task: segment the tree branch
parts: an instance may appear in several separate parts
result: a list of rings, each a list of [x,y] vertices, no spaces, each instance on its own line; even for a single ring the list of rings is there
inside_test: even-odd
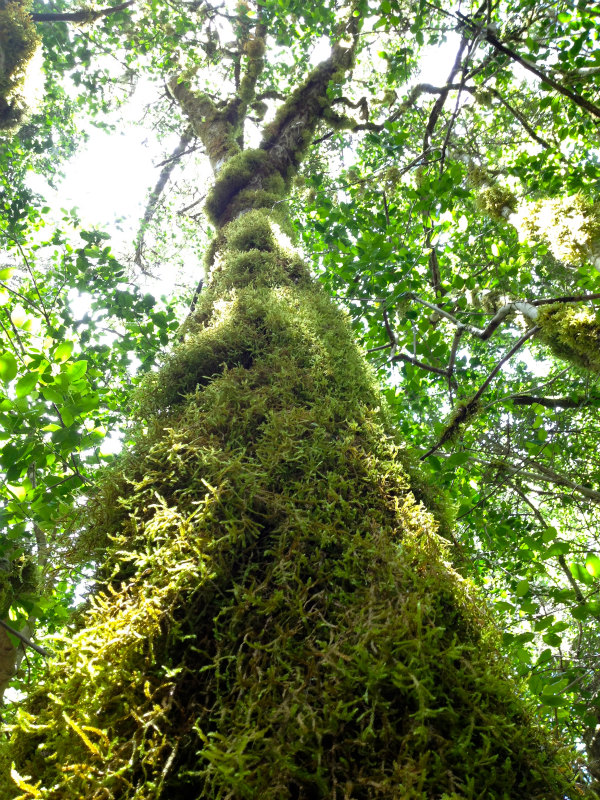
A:
[[[596,294],[580,295],[570,295],[544,299],[529,301],[531,306],[538,306],[560,302],[566,303],[596,300],[600,299],[600,293],[594,293]]]
[[[513,466],[505,462],[501,468],[511,474],[518,475],[525,480],[535,483],[548,483],[568,488],[593,502],[595,504],[600,505],[600,491],[591,489],[561,476],[549,468],[539,464],[535,465],[536,472],[529,471],[529,469],[525,472],[526,464],[520,467]],[[489,463],[482,459],[475,459],[487,466],[493,466]]]
[[[425,131],[423,139],[423,150],[429,149],[431,137],[449,94],[451,86],[455,77],[462,67],[462,60],[464,51],[468,43],[468,39],[464,36],[462,36],[455,60],[449,75],[446,86],[442,90],[431,111]]]
[[[523,406],[536,404],[544,407],[553,409],[560,408],[567,408],[578,409],[590,405],[599,400],[597,397],[583,398],[559,397],[538,397],[526,395],[516,395],[509,398],[514,404]]]
[[[393,362],[401,361],[409,363],[422,369],[444,377],[448,374],[446,369],[435,367],[424,363],[413,357],[401,353],[397,353],[389,360]]]
[[[515,117],[532,139],[545,149],[550,149],[551,145],[545,140],[539,136],[527,121],[525,117],[519,111],[506,101],[499,91],[490,86],[489,90],[511,114]]]
[[[35,12],[30,15],[34,22],[67,22],[85,24],[89,24],[96,21],[104,16],[108,16],[123,10],[133,5],[136,0],[129,0],[118,5],[98,10],[88,9],[83,9],[73,12]]]
[[[521,348],[523,344],[539,330],[538,326],[534,326],[525,333],[496,365],[492,370],[484,382],[477,391],[466,403],[462,404],[454,410],[453,417],[451,421],[436,444],[429,449],[425,454],[419,458],[423,461],[435,452],[444,444],[455,436],[461,426],[474,416],[480,399],[487,388],[505,363]]]
[[[583,604],[585,599],[566,562],[564,555],[560,554],[557,558],[561,568],[572,588],[579,604]],[[542,529],[548,528],[547,523],[540,511],[529,499],[525,493],[521,489],[512,483],[511,487],[522,500],[527,505],[531,508]]]
[[[49,657],[50,653],[42,647],[34,643],[21,633],[13,628],[3,620],[0,619],[0,626],[6,630],[9,633],[17,638],[21,643],[30,648],[44,657]]]
[[[143,259],[144,241],[146,229],[152,219],[155,212],[161,196],[179,158],[185,153],[187,146],[193,139],[193,134],[189,128],[182,136],[178,144],[170,157],[163,162],[164,165],[160,173],[156,184],[149,196],[143,218],[141,222],[136,240],[136,248],[135,252],[134,263],[144,270]]]
[[[467,26],[473,31],[480,35],[497,50],[522,66],[554,89],[560,94],[568,98],[579,107],[585,110],[593,116],[600,119],[600,108],[591,102],[567,88],[539,69],[533,64],[510,48],[503,44],[488,27],[484,28],[457,10],[454,14]]]

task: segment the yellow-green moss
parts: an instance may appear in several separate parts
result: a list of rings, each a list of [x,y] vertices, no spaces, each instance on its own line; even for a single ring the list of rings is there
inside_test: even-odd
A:
[[[29,12],[29,4],[16,0],[9,2],[2,0],[0,4],[0,130],[14,130],[22,120],[26,110],[26,103],[20,92],[25,76],[26,68],[38,47],[40,40]]]
[[[39,576],[34,560],[29,556],[23,555],[14,560],[6,560],[0,568],[0,618],[5,618],[11,605],[23,597],[34,595],[39,589]]]
[[[266,152],[257,149],[244,151],[231,158],[220,172],[216,181],[208,195],[205,207],[207,215],[213,224],[217,225],[228,205],[240,190],[244,189],[258,171],[264,168],[268,160],[268,156]]]
[[[452,531],[454,526],[456,510],[446,491],[431,482],[425,472],[418,456],[404,447],[399,447],[396,454],[399,461],[405,471],[410,477],[410,487],[416,501],[424,505],[432,515],[437,526],[438,533],[446,539],[452,539]]]
[[[540,307],[536,323],[541,328],[539,336],[551,349],[556,356],[591,371],[600,373],[600,318],[598,312],[594,312],[591,308],[572,304],[557,303]]]
[[[491,107],[493,102],[494,96],[491,90],[483,89],[479,89],[474,92],[474,98],[477,103],[483,106],[487,107]]]
[[[518,203],[517,199],[513,192],[508,188],[496,184],[480,189],[476,196],[476,206],[482,213],[498,221],[504,221],[516,210]]]
[[[414,500],[410,479],[389,436],[372,375],[354,345],[347,320],[306,276],[296,280],[294,263],[263,210],[222,230],[213,273],[223,292],[209,289],[200,320],[190,320],[184,341],[138,399],[146,421],[133,446],[106,475],[88,509],[87,548],[104,550],[104,560],[83,626],[64,639],[41,684],[21,708],[14,736],[0,763],[15,762],[20,790],[6,778],[0,784],[0,800],[15,797],[28,783],[38,800],[188,800],[304,800],[342,796],[358,800],[430,800],[444,796],[492,800],[559,800],[585,796],[574,784],[569,754],[548,739],[514,691],[496,649],[496,635],[474,590],[452,570],[431,514]],[[240,259],[251,257],[254,277],[239,273]],[[171,386],[189,373],[194,379],[174,394]],[[252,355],[247,361],[229,357],[237,349]],[[267,277],[273,268],[283,276],[278,286]]]
[[[475,163],[471,162],[468,167],[466,177],[468,186],[476,188],[480,188],[486,184],[492,183],[493,179],[486,168]]]
[[[600,205],[579,194],[557,198],[547,198],[528,205],[521,209],[517,225],[522,236],[537,241],[542,241],[548,245],[551,252],[556,259],[572,266],[578,266],[591,260],[597,267],[600,263]]]
[[[251,103],[254,99],[256,82],[264,67],[265,40],[261,37],[252,37],[245,42],[244,51],[247,57],[247,63],[244,72],[244,76],[239,87],[238,96],[242,103],[247,104]]]

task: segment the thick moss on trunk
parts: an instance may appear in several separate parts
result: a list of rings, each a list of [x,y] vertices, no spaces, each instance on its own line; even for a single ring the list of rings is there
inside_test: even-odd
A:
[[[573,783],[569,753],[562,753],[537,726],[504,673],[484,611],[467,583],[452,570],[430,513],[416,503],[379,406],[380,398],[343,316],[312,280],[265,210],[255,210],[224,227],[219,236],[211,287],[187,327],[186,338],[139,394],[140,415],[147,425],[136,446],[105,479],[92,505],[87,543],[107,553],[84,623],[49,665],[45,680],[28,702],[3,760],[15,763],[12,780],[4,779],[0,796],[70,800],[117,798],[304,800],[326,798],[561,800],[584,795]]]
[[[600,316],[590,308],[577,305],[557,303],[541,307],[535,323],[540,326],[539,338],[546,343],[557,357],[589,371],[600,373]]]

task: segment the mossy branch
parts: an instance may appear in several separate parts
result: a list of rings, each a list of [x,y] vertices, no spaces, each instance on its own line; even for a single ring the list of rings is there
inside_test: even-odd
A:
[[[262,141],[258,150],[231,152],[232,156],[223,167],[208,197],[206,207],[207,214],[216,227],[221,227],[243,212],[258,206],[272,208],[284,198],[298,167],[311,144],[317,125],[331,107],[331,100],[327,93],[336,81],[341,82],[352,64],[362,18],[351,15],[348,20],[340,24],[337,34],[339,41],[334,42],[331,56],[315,68],[276,113],[275,119],[264,128]]]
[[[539,327],[535,326],[527,331],[495,366],[486,379],[474,395],[466,401],[462,401],[457,404],[450,417],[448,424],[438,440],[419,460],[424,460],[434,453],[446,443],[455,439],[461,429],[469,423],[476,415],[479,410],[481,397],[503,366],[523,345],[527,340],[537,333]]]
[[[597,405],[600,401],[600,396],[582,397],[541,397],[525,395],[515,395],[506,399],[511,401],[515,405],[519,405],[523,406],[530,405],[538,405],[552,409],[562,408],[577,409],[592,405]]]
[[[540,339],[547,344],[556,356],[588,371],[600,374],[600,315],[588,307],[556,303],[543,306],[539,309],[537,323],[540,329]]]
[[[128,0],[115,6],[105,8],[100,10],[95,10],[91,8],[85,8],[72,12],[32,12],[31,17],[34,22],[67,22],[79,24],[90,24],[103,17],[109,16],[134,5],[135,0]]]
[[[170,94],[177,101],[196,135],[204,145],[214,171],[218,173],[225,163],[242,151],[244,122],[250,105],[255,98],[257,83],[264,68],[265,39],[267,32],[266,24],[259,22],[255,27],[253,34],[246,37],[239,44],[248,61],[235,96],[224,102],[217,103],[207,94],[192,88],[190,80],[186,75],[176,75],[169,80],[167,87]]]

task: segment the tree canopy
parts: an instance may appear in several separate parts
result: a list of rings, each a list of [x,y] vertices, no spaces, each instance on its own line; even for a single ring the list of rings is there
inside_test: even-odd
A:
[[[600,778],[600,676],[597,665],[600,611],[600,313],[600,75],[599,8],[585,0],[528,0],[446,4],[416,0],[299,3],[294,0],[243,2],[133,2],[109,7],[0,0],[1,239],[4,253],[0,269],[0,498],[0,594],[8,661],[0,663],[0,683],[29,694],[44,669],[46,654],[78,613],[76,597],[100,561],[80,533],[95,481],[113,459],[105,437],[130,442],[142,424],[129,421],[148,386],[160,405],[172,387],[145,382],[136,396],[131,390],[168,359],[164,354],[184,336],[186,318],[206,293],[200,254],[219,246],[216,230],[244,209],[244,192],[262,168],[261,146],[289,176],[290,234],[324,288],[346,313],[384,392],[391,422],[411,469],[415,494],[435,515],[458,572],[473,582],[490,602],[509,668],[548,726],[587,751],[583,783]],[[113,131],[141,124],[165,150],[155,175],[147,175],[147,205],[134,239],[116,256],[110,246],[115,232],[82,226],[76,210],[50,208],[27,180],[32,171],[59,187],[62,172],[73,168],[88,125]],[[166,267],[176,270],[187,260],[185,277],[173,295],[158,299],[150,291]],[[275,209],[283,190],[275,181],[260,202]],[[316,124],[308,130],[296,115],[299,95]],[[38,72],[38,97],[28,101],[26,70]],[[28,653],[29,669],[12,675],[19,653]],[[35,626],[43,652],[27,650]],[[239,344],[223,330],[222,352]],[[144,107],[136,99],[141,88],[154,94]],[[212,187],[207,164],[223,174]],[[16,700],[6,708],[9,719],[19,708]],[[37,796],[23,781],[24,798]]]

